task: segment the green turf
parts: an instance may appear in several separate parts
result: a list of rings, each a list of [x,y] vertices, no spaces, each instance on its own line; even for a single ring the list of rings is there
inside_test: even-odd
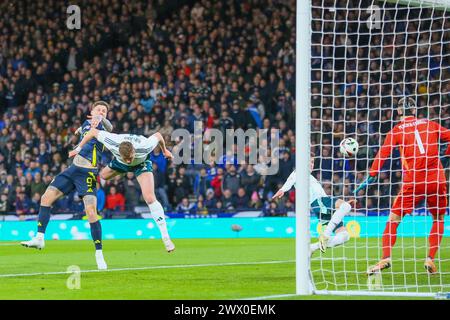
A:
[[[40,251],[21,247],[12,243],[0,243],[0,299],[238,299],[295,293],[295,239],[175,239],[176,251],[170,254],[166,253],[160,240],[104,240],[104,254],[110,270],[121,268],[148,268],[162,266],[162,268],[100,272],[96,271],[81,274],[81,288],[77,290],[69,290],[66,285],[69,274],[41,274],[30,276],[16,276],[25,273],[62,272],[67,270],[68,266],[77,265],[83,270],[96,270],[92,241],[47,241],[45,250]],[[331,267],[329,258],[348,255],[350,261],[352,255],[363,253],[350,248],[354,244],[338,249],[333,249],[321,257],[317,254],[313,261],[313,268],[320,268],[320,260],[324,270]],[[338,272],[337,276],[327,272],[315,274],[316,281],[326,289],[337,288],[327,282],[334,281],[343,283],[343,260],[334,263]],[[310,296],[306,299],[368,299],[366,297]],[[305,299],[305,297],[291,296],[282,299]],[[360,239],[357,246],[363,246],[366,240]],[[262,264],[258,263],[276,261],[278,263]],[[350,268],[350,262],[346,260],[346,268]],[[229,263],[239,263],[234,265],[218,265]],[[180,266],[184,267],[168,268],[164,266]],[[197,266],[211,263],[213,266]],[[12,277],[5,277],[5,275],[17,275]],[[450,283],[448,276],[444,281]],[[185,265],[197,265],[189,267]]]

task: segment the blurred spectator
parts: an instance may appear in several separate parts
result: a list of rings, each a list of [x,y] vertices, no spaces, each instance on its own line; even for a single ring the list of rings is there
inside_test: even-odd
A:
[[[123,186],[124,194],[126,201],[126,205],[127,209],[131,209],[130,210],[139,204],[139,200],[141,193],[140,185],[139,184],[134,175],[134,173],[130,172],[128,172],[125,176],[123,180]],[[155,183],[156,185],[156,181],[155,179]]]
[[[150,161],[151,160],[153,164],[157,164],[158,167],[160,172],[164,175],[166,171],[167,164],[167,160],[163,155],[159,147],[158,147],[154,149],[150,157]]]
[[[190,203],[188,198],[187,197],[183,197],[181,202],[180,202],[176,208],[177,212],[180,213],[188,214],[192,213],[192,209],[196,206],[195,205],[194,203]]]
[[[42,195],[38,192],[34,192],[32,198],[31,197],[30,209],[29,213],[34,214],[38,214],[39,212],[41,196]]]
[[[223,174],[223,170],[222,168],[218,168],[217,171],[217,175],[213,178],[211,182],[211,186],[213,187],[215,196],[219,199],[222,195],[222,188]]]
[[[232,194],[231,190],[229,189],[225,189],[222,196],[221,201],[225,210],[231,212],[235,211],[236,207],[236,200],[237,196]]]
[[[233,165],[227,165],[227,172],[224,177],[223,179],[222,186],[222,190],[228,189],[230,190],[232,195],[236,195],[240,186],[240,176],[236,171],[236,167]]]
[[[36,192],[37,193],[42,196],[44,193],[47,187],[45,183],[42,181],[40,172],[37,172],[34,177],[33,181],[31,183],[30,191],[33,196]]]
[[[30,213],[30,210],[32,205],[30,199],[26,196],[25,192],[18,192],[16,195],[15,206],[15,210],[17,215],[18,215],[21,220],[25,218],[24,215]]]
[[[247,195],[245,189],[241,187],[241,188],[238,189],[238,193],[236,199],[236,208],[239,209],[245,209],[249,208],[250,197]]]
[[[124,211],[125,209],[125,198],[122,193],[118,193],[115,186],[111,186],[108,194],[106,197],[106,203],[105,208],[111,210]]]
[[[2,193],[0,196],[0,212],[4,213],[10,210],[8,202],[8,198],[7,194]]]
[[[199,195],[206,196],[206,195],[207,190],[211,187],[211,182],[207,174],[206,168],[202,168],[199,173],[195,176],[194,187],[194,194],[198,197]]]
[[[260,183],[261,178],[259,174],[255,172],[253,165],[248,165],[245,171],[242,173],[240,181],[240,186],[244,187],[247,194],[250,195],[257,191]]]
[[[104,209],[106,202],[106,197],[104,189],[101,187],[100,183],[97,182],[97,194],[96,192],[97,198],[97,209],[98,213],[102,212],[103,208]]]
[[[284,216],[286,215],[286,211],[282,208],[279,208],[276,202],[275,201],[271,201],[264,209],[263,211],[265,216]]]
[[[204,206],[208,209],[213,209],[216,207],[216,203],[217,201],[213,189],[208,189],[206,193],[206,198],[204,202]]]
[[[154,180],[155,192],[156,196],[159,200],[164,208],[166,208],[166,211],[170,206],[169,201],[166,189],[167,188],[166,183],[166,178],[165,174],[161,172],[157,163],[153,163],[153,170]]]

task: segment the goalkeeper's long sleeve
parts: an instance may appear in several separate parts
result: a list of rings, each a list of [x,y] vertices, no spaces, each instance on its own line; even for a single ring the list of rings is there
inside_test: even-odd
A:
[[[287,192],[288,191],[294,186],[295,186],[296,175],[295,173],[296,171],[294,170],[289,176],[288,178],[284,184],[281,189],[283,192]]]

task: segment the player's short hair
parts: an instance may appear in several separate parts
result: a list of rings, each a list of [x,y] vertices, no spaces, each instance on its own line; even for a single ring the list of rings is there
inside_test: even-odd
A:
[[[416,104],[414,99],[410,97],[404,97],[400,99],[397,104],[397,108],[401,109],[402,110],[402,114],[406,116],[411,115],[415,115],[416,113]]]
[[[134,151],[134,148],[131,142],[127,141],[123,141],[125,142],[120,143],[119,148],[119,152],[122,157],[122,158],[129,159]]]
[[[107,109],[108,112],[110,108],[110,105],[106,102],[102,100],[99,100],[95,102],[91,105],[91,110],[92,110],[96,107],[100,105],[105,106]]]

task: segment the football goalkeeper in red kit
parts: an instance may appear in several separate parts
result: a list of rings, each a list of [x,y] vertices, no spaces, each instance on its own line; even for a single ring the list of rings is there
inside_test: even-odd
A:
[[[391,266],[391,253],[397,237],[397,229],[404,215],[410,214],[417,205],[425,199],[427,207],[433,218],[433,222],[429,237],[429,250],[425,262],[425,269],[431,274],[438,273],[434,260],[442,239],[444,230],[444,217],[447,205],[447,192],[446,181],[443,166],[439,158],[439,141],[450,142],[450,130],[443,127],[437,123],[429,120],[416,118],[416,108],[415,101],[411,98],[403,98],[399,101],[397,111],[401,117],[400,121],[387,135],[383,145],[376,156],[373,163],[367,180],[355,191],[355,195],[368,184],[374,182],[386,159],[390,156],[392,151],[395,147],[399,148],[402,163],[403,181],[401,188],[392,206],[389,218],[382,237],[382,249],[383,257],[378,263],[367,270],[368,275],[378,272]],[[450,144],[445,154],[450,155]]]

